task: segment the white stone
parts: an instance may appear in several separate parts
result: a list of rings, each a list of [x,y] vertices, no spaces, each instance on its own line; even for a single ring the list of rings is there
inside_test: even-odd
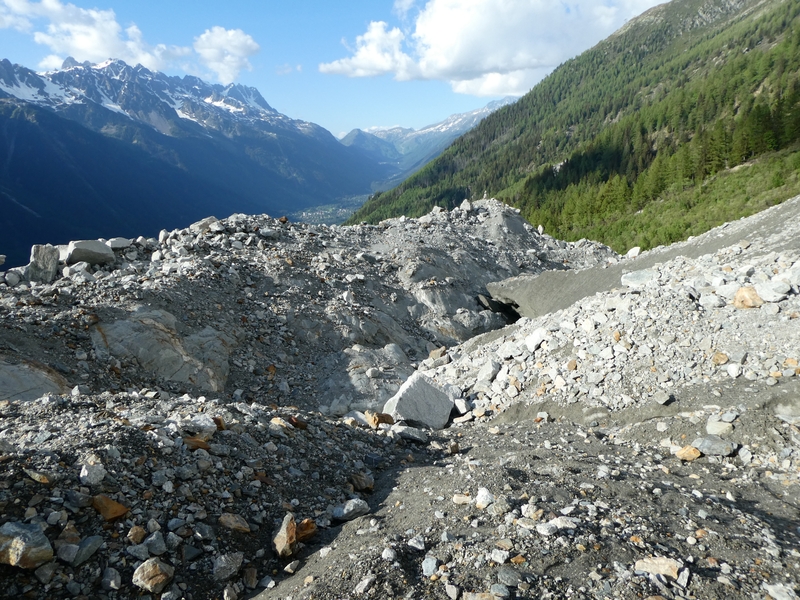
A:
[[[83,241],[71,241],[67,249],[67,254],[65,262],[70,265],[80,262],[86,262],[92,265],[114,263],[115,257],[113,250],[106,244],[98,240],[85,240]]]
[[[419,372],[415,372],[401,387],[399,391],[383,405],[383,412],[390,414],[397,420],[404,420],[411,423],[419,423],[432,429],[441,429],[445,427],[448,421],[454,405],[453,401],[439,384]]]
[[[621,278],[621,285],[636,289],[641,288],[657,278],[658,272],[651,269],[646,269],[623,274]]]
[[[546,338],[548,334],[544,328],[538,328],[531,334],[527,336],[525,340],[525,344],[529,352],[535,352]]]

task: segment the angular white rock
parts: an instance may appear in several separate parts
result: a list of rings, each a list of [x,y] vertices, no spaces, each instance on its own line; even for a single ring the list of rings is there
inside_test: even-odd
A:
[[[414,423],[419,423],[432,429],[441,429],[445,427],[448,421],[454,405],[453,399],[444,391],[440,385],[417,371],[404,383],[395,395],[387,401],[383,408],[383,412],[391,415],[397,420],[403,420]]]

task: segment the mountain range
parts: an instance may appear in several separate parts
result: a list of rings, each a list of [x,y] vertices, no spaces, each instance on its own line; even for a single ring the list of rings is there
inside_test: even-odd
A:
[[[385,182],[379,182],[374,186],[376,190],[389,189],[415,172],[442,153],[453,141],[476,126],[485,118],[497,110],[516,101],[512,96],[492,102],[481,108],[464,113],[455,114],[440,122],[426,126],[418,130],[403,127],[373,128],[368,130],[354,129],[341,140],[344,145],[359,149],[379,163],[391,165],[397,169],[397,174]]]
[[[517,207],[530,222],[565,240],[587,238],[604,242],[621,252],[636,246],[647,248],[679,240],[757,211],[800,193],[800,3],[784,0],[675,0],[652,8],[591,49],[564,63],[514,104],[499,109],[453,143],[442,155],[392,190],[373,196],[348,222],[377,221],[402,214],[411,217],[427,213],[434,205],[451,208],[484,191]]]
[[[0,206],[5,224],[0,251],[10,264],[25,264],[32,244],[65,242],[72,239],[156,234],[160,229],[180,227],[209,215],[225,216],[236,212],[294,214],[311,207],[340,203],[348,198],[367,195],[421,165],[486,113],[486,108],[420,131],[404,130],[406,140],[402,144],[395,135],[396,155],[389,161],[357,143],[342,143],[320,125],[290,118],[271,107],[257,89],[241,85],[213,85],[193,76],[175,77],[116,60],[95,64],[68,59],[58,71],[39,73],[5,60],[0,61]],[[379,137],[363,134],[383,144]]]

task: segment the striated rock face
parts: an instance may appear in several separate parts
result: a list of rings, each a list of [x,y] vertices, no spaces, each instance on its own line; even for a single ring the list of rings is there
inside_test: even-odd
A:
[[[25,400],[30,400],[38,398],[50,393],[57,394],[66,393],[69,388],[68,382],[53,369],[39,363],[28,361],[16,364],[10,363],[0,360],[0,400],[16,399]]]
[[[108,324],[97,323],[91,333],[94,350],[99,359],[106,360],[112,356],[119,359],[135,359],[142,368],[167,381],[190,384],[206,391],[220,391],[224,389],[229,372],[228,358],[236,340],[231,336],[207,327],[198,332],[182,337],[177,331],[177,319],[165,310],[136,310],[129,319],[116,321]]]

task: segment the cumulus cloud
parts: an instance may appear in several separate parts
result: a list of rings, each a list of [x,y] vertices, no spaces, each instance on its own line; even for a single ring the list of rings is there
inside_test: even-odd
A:
[[[370,22],[367,32],[356,39],[356,47],[352,57],[338,60],[330,63],[320,65],[320,72],[346,75],[352,77],[360,77],[380,75],[388,73],[395,73],[398,79],[411,79],[415,70],[414,60],[402,51],[402,44],[406,35],[398,28],[388,29],[387,23],[382,21]]]
[[[258,52],[260,48],[253,38],[240,29],[227,30],[219,26],[215,26],[194,39],[193,47],[200,57],[204,64],[216,74],[220,81],[227,83],[234,81],[242,70],[250,70],[251,68],[248,58]]]
[[[366,33],[358,37],[351,56],[320,65],[320,72],[359,77],[392,74],[397,80],[424,79],[448,81],[456,92],[483,96],[522,95],[556,66],[606,37],[630,18],[655,5],[660,0],[571,0],[560,2],[549,0],[429,0],[416,14],[412,27],[405,32],[382,21],[370,22]],[[414,0],[395,0],[394,12],[405,16],[414,6]]]
[[[50,52],[39,64],[40,68],[57,69],[68,55],[80,61],[101,62],[109,58],[118,58],[132,64],[141,64],[149,69],[162,70],[181,61],[196,59],[215,74],[224,83],[232,82],[244,68],[250,68],[248,58],[258,51],[258,44],[242,30],[226,30],[220,27],[214,27],[195,38],[194,47],[147,44],[139,28],[134,23],[124,29],[119,23],[113,10],[87,9],[59,0],[0,0],[0,28],[12,28],[31,35],[35,42],[48,48]]]

